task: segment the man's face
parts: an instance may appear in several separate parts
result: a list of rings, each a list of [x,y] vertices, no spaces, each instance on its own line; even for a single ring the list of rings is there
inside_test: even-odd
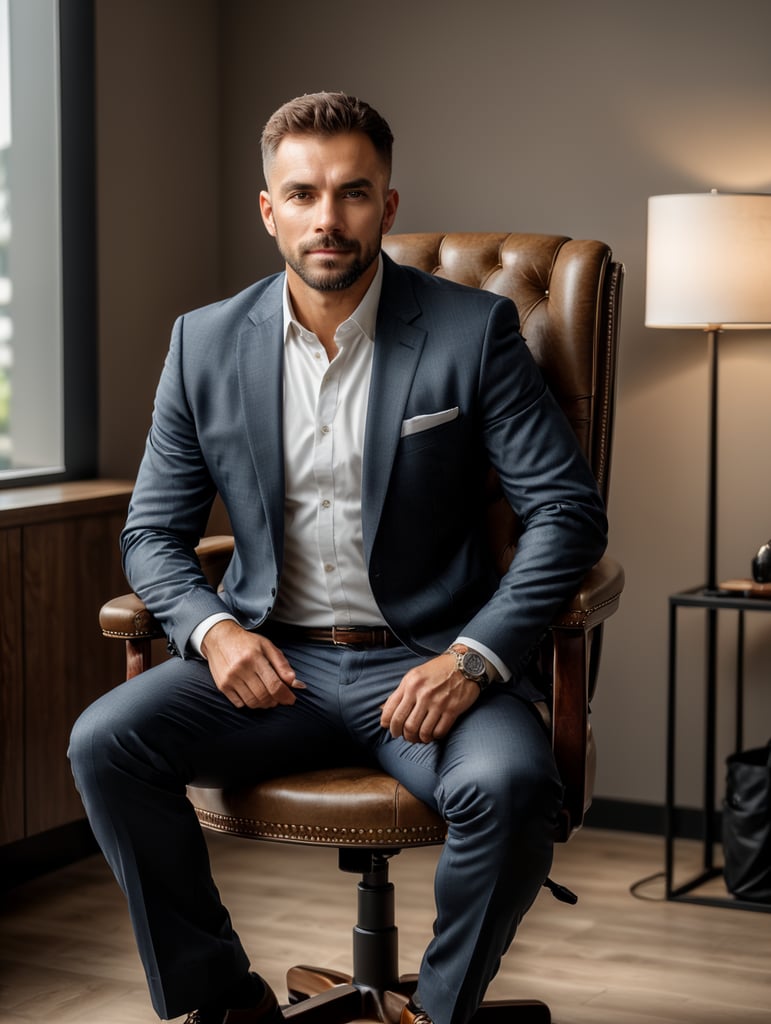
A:
[[[260,194],[261,213],[268,232],[276,239],[279,250],[289,269],[308,286],[318,291],[343,291],[351,287],[372,268],[380,249],[382,236],[392,225],[398,203],[397,191],[389,188],[387,169],[369,138],[361,132],[331,136],[289,135],[282,140],[266,170],[268,189]]]

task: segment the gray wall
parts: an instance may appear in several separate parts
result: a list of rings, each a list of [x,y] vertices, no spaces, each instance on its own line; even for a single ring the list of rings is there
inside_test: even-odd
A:
[[[707,408],[706,341],[698,332],[651,331],[643,327],[646,202],[648,195],[718,189],[771,192],[771,5],[764,0],[639,2],[551,0],[536,5],[507,0],[393,0],[383,5],[266,4],[251,0],[97,0],[99,73],[102,473],[131,476],[140,455],[157,375],[175,314],[233,291],[279,266],[274,249],[259,223],[258,129],[272,110],[288,97],[323,88],[358,92],[388,117],[397,136],[394,181],[403,196],[395,230],[522,230],[604,239],[627,267],[611,500],[611,550],[625,565],[628,583],[621,609],[608,628],[594,721],[600,745],[597,796],[658,804],[664,799],[667,595],[703,578]],[[771,483],[766,448],[771,432],[771,334],[727,333],[721,341],[720,502],[720,578],[748,575],[751,555],[771,534]],[[702,639],[700,615],[687,613],[682,636],[681,802],[698,805],[701,781]],[[764,742],[771,733],[771,620],[753,615],[748,623],[748,743]],[[733,622],[728,623],[721,648],[720,754],[730,750]]]

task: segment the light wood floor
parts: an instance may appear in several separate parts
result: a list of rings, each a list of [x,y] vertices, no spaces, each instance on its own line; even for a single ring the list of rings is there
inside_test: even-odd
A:
[[[771,914],[664,902],[660,880],[643,887],[646,900],[630,895],[629,885],[661,868],[664,848],[659,838],[586,829],[558,851],[552,876],[580,893],[577,907],[563,906],[544,891],[527,918],[490,991],[490,997],[542,998],[550,1004],[555,1024],[679,1024],[771,1023]],[[147,997],[122,898],[99,857],[94,857],[18,888],[5,897],[0,913],[0,1021],[4,1024],[75,1024],[150,1024],[156,1019]],[[350,932],[355,916],[355,876],[338,872],[335,851],[265,844],[212,836],[210,842],[216,879],[254,964],[284,998],[284,969],[293,963],[312,963],[350,970]],[[396,885],[402,971],[415,971],[432,925],[431,877],[437,849],[407,851],[393,861],[391,875]]]

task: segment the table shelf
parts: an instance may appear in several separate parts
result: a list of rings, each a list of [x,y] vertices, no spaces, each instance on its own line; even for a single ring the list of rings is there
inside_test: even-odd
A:
[[[701,894],[698,890],[724,873],[721,865],[715,863],[715,848],[720,842],[715,806],[717,707],[717,628],[718,612],[735,611],[737,615],[735,690],[735,726],[734,751],[743,750],[744,696],[744,649],[746,612],[771,613],[771,597],[697,587],[671,595],[669,601],[668,702],[665,822],[665,893],[668,900],[771,913],[771,903],[742,900],[726,895]],[[706,614],[706,654],[705,677],[706,688],[702,844],[702,870],[686,881],[676,885],[674,881],[676,852],[676,831],[675,776],[677,729],[677,645],[678,611],[685,608],[702,609]]]

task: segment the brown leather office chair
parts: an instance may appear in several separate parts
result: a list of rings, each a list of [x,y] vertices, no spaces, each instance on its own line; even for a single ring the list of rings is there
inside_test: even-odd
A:
[[[415,985],[416,975],[399,976],[393,887],[388,880],[388,859],[405,848],[442,843],[445,831],[444,821],[386,774],[370,769],[347,767],[289,776],[237,791],[190,789],[189,794],[203,827],[248,838],[338,847],[341,869],[361,874],[351,976],[315,967],[295,967],[288,970],[289,1017],[300,1017],[312,1024],[345,1024],[359,1019],[392,1020]],[[435,233],[386,236],[383,248],[396,260],[456,281],[509,296],[519,308],[523,333],[549,386],[567,416],[592,467],[605,500],[608,494],[617,344],[623,269],[604,243],[533,234]],[[607,555],[590,572],[552,627],[546,656],[553,658],[554,691],[551,715],[554,753],[566,791],[556,840],[565,842],[581,825],[590,802],[594,775],[594,747],[587,714],[596,683],[603,622],[617,609],[623,585],[623,569]],[[103,634],[126,640],[128,677],[149,667],[152,641],[163,634],[134,594],[105,604],[100,618]],[[489,482],[489,534],[502,574],[514,555],[519,527],[491,470]],[[548,1024],[549,1008],[540,1001],[485,1002],[477,1017],[487,1023]],[[220,580],[232,552],[231,538],[214,537],[203,540],[198,553],[211,582]]]

